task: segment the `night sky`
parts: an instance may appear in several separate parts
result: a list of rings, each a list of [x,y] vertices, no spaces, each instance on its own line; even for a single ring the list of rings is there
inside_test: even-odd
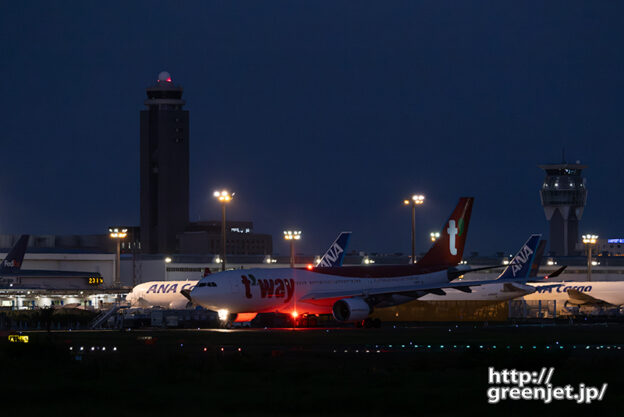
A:
[[[531,232],[548,232],[538,193],[544,176],[537,164],[560,161],[563,146],[568,161],[587,163],[588,203],[579,231],[624,238],[623,146],[624,74],[624,2],[524,1],[457,2],[436,0],[400,2],[332,1],[4,2],[0,9],[0,133],[2,160],[0,167],[0,233],[71,234],[105,232],[110,224],[139,224],[139,111],[144,108],[145,87],[154,83],[160,70],[169,70],[175,83],[183,85],[191,122],[191,220],[217,219],[220,211],[211,191],[221,186],[237,193],[229,218],[254,220],[255,231],[273,234],[275,252],[287,253],[280,231],[293,226],[304,230],[301,252],[320,253],[342,229],[354,231],[350,248],[371,252],[410,252],[410,213],[401,200],[417,191],[428,198],[418,210],[417,249],[426,250],[429,232],[439,229],[460,196],[476,196],[467,251],[514,251]]]

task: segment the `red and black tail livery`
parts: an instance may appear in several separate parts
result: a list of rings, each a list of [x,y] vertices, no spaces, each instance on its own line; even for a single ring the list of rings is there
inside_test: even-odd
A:
[[[417,262],[418,266],[422,267],[437,266],[442,265],[451,267],[459,264],[462,258],[468,230],[474,198],[472,197],[462,197],[449,218],[444,224],[440,232],[440,236],[422,259]]]

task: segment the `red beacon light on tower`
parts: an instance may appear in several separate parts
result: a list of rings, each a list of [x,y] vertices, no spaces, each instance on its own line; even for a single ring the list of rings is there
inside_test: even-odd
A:
[[[172,81],[171,75],[167,72],[165,71],[163,71],[159,73],[158,78],[158,82],[164,82],[171,83]]]

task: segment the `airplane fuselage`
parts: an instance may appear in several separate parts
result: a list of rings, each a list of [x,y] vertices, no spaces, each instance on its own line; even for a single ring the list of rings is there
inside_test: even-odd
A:
[[[280,268],[278,269],[255,269],[226,271],[206,277],[199,282],[191,293],[193,302],[211,310],[227,310],[231,313],[278,312],[285,313],[307,313],[320,314],[331,313],[333,304],[339,299],[353,297],[354,290],[365,296],[368,290],[392,287],[393,288],[407,287],[427,283],[448,283],[446,270],[430,273],[396,277],[354,277],[334,275],[301,269]],[[336,296],[324,297],[329,292]],[[350,294],[341,297],[341,292]]]
[[[528,284],[535,287],[536,291],[529,295],[523,297],[525,301],[553,300],[581,305],[584,304],[590,304],[579,300],[572,300],[567,290],[575,290],[581,293],[615,306],[624,305],[624,281],[575,281],[573,282],[554,282],[532,283]]]
[[[197,281],[154,281],[140,284],[134,287],[132,291],[126,296],[126,300],[134,307],[159,307],[175,309],[184,309],[190,301],[180,292],[183,290],[191,291],[197,283]]]

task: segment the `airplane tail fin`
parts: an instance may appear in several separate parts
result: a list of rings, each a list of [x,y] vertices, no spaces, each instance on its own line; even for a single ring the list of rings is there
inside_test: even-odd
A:
[[[541,236],[540,234],[533,234],[525,243],[513,258],[497,279],[500,280],[525,280],[528,278],[532,268],[533,260],[538,249],[538,246]]]
[[[29,235],[21,235],[20,237],[10,250],[5,258],[0,265],[0,272],[6,273],[7,272],[17,272],[20,270],[26,250],[29,238]]]
[[[338,267],[342,266],[347,247],[351,236],[351,232],[341,232],[337,238],[332,244],[327,251],[322,257],[320,262],[316,267]]]
[[[540,240],[531,268],[529,275],[530,278],[535,278],[539,271],[543,257],[547,241],[548,240]]]
[[[462,197],[449,218],[444,224],[441,231],[440,236],[422,259],[418,261],[418,265],[423,267],[443,265],[448,267],[458,265],[462,259],[474,198],[472,197]]]

